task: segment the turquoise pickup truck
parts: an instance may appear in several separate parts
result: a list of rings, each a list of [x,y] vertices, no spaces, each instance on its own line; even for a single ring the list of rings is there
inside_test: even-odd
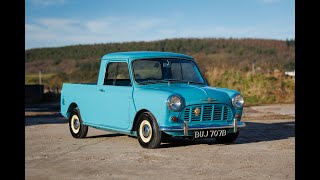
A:
[[[102,58],[97,83],[91,84],[81,84],[63,83],[61,98],[61,114],[69,120],[69,129],[74,138],[85,138],[89,127],[135,136],[143,148],[156,148],[169,138],[178,136],[191,139],[210,138],[215,138],[218,143],[232,143],[238,138],[240,128],[245,127],[245,123],[241,121],[244,99],[238,91],[224,88],[210,87],[204,78],[193,58],[182,54],[166,52],[143,51],[121,52],[105,54]]]

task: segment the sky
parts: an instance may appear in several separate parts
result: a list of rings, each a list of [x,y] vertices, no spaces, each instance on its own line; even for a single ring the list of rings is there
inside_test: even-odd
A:
[[[142,41],[149,41],[173,38],[186,38],[190,37],[201,38],[254,38],[286,40],[295,38],[295,4],[294,0],[26,0],[25,7],[25,49],[48,47],[55,47],[82,44],[89,44],[119,42]]]

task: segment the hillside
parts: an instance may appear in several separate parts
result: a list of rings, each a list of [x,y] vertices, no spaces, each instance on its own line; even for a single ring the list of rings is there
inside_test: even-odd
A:
[[[38,83],[38,72],[41,71],[44,76],[43,83],[47,86],[60,88],[63,82],[95,82],[97,78],[97,73],[99,69],[99,60],[103,55],[111,52],[126,51],[164,51],[181,53],[193,56],[196,60],[201,70],[205,75],[211,86],[221,86],[239,90],[245,94],[251,103],[285,103],[294,101],[294,79],[283,76],[281,73],[287,70],[294,70],[295,64],[295,40],[282,41],[278,40],[254,39],[226,39],[206,38],[202,39],[196,38],[181,38],[177,39],[168,39],[156,41],[142,42],[108,43],[104,44],[80,45],[52,48],[44,48],[25,50],[25,71],[26,75],[25,84]]]

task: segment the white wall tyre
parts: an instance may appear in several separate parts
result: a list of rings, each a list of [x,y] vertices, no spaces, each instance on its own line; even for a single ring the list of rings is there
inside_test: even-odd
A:
[[[71,129],[73,132],[73,133],[77,134],[79,132],[80,128],[80,122],[79,118],[76,114],[72,114],[74,115],[71,117]]]
[[[69,118],[69,128],[71,133],[74,138],[82,138],[86,137],[88,130],[88,126],[84,125],[83,126],[82,120],[80,116],[78,111],[74,109]]]
[[[146,112],[139,115],[137,123],[138,123],[137,128],[137,134],[138,140],[140,144],[143,148],[147,148],[151,149],[159,147],[161,143],[161,132],[155,118],[154,117],[150,112]]]
[[[140,124],[139,129],[139,134],[143,135],[141,136],[141,140],[145,143],[149,143],[151,139],[152,135],[152,128],[150,122],[148,120],[144,119]]]

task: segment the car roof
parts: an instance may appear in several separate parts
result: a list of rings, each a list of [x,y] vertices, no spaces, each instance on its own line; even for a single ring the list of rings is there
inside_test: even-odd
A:
[[[177,58],[192,59],[192,60],[194,59],[190,56],[182,54],[169,52],[151,51],[132,51],[130,52],[117,52],[105,54],[101,59],[101,60],[112,59],[128,59],[129,61],[137,59],[154,58],[169,58],[167,57],[173,58]]]

